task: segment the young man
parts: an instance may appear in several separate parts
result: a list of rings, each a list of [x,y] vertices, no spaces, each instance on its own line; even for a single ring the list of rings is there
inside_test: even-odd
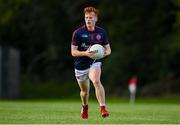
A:
[[[90,79],[95,87],[95,91],[98,102],[99,102],[101,114],[104,118],[109,116],[109,114],[107,110],[106,111],[105,98],[105,91],[102,85],[100,80],[101,72],[101,63],[99,60],[95,60],[91,59],[93,56],[93,52],[89,51],[90,46],[94,45],[95,44],[100,44],[104,46],[105,50],[104,57],[109,55],[111,54],[111,50],[107,36],[107,34],[105,30],[101,28],[96,26],[96,22],[98,21],[98,10],[93,7],[88,7],[84,8],[85,21],[85,25],[81,27],[74,31],[72,37],[71,50],[71,54],[75,57],[75,61],[74,65],[75,69],[75,75],[81,91],[80,90],[80,95],[82,103],[81,118],[86,119],[88,118],[88,102],[90,86]]]

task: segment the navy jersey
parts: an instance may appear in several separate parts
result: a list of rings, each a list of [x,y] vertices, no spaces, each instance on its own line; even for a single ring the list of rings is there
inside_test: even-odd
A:
[[[87,27],[85,26],[83,26],[79,28],[73,32],[72,38],[72,42],[71,44],[75,46],[77,46],[79,51],[85,51],[91,46],[95,44],[100,44],[104,46],[105,45],[109,44],[108,39],[108,38],[107,34],[105,30],[101,28],[96,26],[94,31],[88,31]],[[94,60],[86,56],[82,56],[84,57],[75,57],[75,61],[74,63],[75,69],[82,70],[90,68],[91,64],[95,61]]]

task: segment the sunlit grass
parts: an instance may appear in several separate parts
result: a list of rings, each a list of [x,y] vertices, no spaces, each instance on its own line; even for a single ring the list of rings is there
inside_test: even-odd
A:
[[[79,115],[80,115],[81,104],[79,100],[76,101],[72,100],[62,100],[54,101],[0,101],[0,123],[3,124],[7,123],[11,124],[16,123],[31,124],[35,123],[38,124],[42,123],[47,124],[64,124],[62,123],[71,124],[77,124],[81,123],[86,124],[126,124],[124,123],[131,124],[139,123],[146,124],[170,124],[180,123],[180,105],[175,103],[162,103],[164,102],[159,103],[153,102],[154,103],[139,102],[134,105],[130,105],[129,103],[125,102],[121,102],[118,100],[108,101],[107,107],[110,113],[110,117],[105,119],[101,117],[99,111],[99,107],[96,101],[90,101],[89,108],[89,120],[84,120],[80,119]]]

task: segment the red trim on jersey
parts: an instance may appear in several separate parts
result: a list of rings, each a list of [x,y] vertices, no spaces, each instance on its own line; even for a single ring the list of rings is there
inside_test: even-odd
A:
[[[74,40],[75,32],[84,27],[86,25],[83,25],[81,26],[74,31],[73,32],[71,43],[73,46],[74,44]]]
[[[72,37],[72,39],[71,44],[74,45],[74,38],[75,32],[74,30]]]

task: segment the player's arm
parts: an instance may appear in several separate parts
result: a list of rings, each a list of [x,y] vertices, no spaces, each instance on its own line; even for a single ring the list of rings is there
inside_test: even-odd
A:
[[[104,56],[107,56],[111,54],[111,48],[109,43],[108,36],[106,31],[104,31],[104,38],[103,36],[104,47],[105,49]]]
[[[111,54],[111,49],[110,44],[106,44],[108,45],[104,45],[105,50],[104,55],[105,56],[107,56]]]
[[[94,54],[90,51],[89,50],[89,49],[85,51],[80,51],[78,50],[78,46],[72,45],[71,46],[71,52],[72,56],[77,57],[87,56],[91,58],[93,55]]]

